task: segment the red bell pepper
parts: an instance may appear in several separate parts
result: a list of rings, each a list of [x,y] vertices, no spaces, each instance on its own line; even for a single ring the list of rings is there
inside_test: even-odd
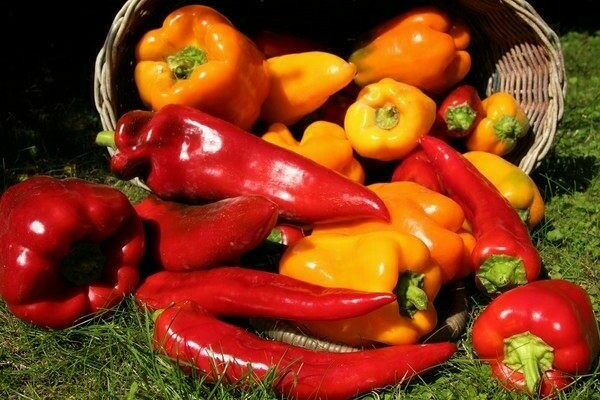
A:
[[[142,219],[148,244],[148,254],[159,269],[175,271],[199,269],[235,260],[244,253],[256,247],[266,239],[277,221],[278,211],[277,205],[263,196],[241,196],[229,198],[205,204],[190,205],[172,201],[163,200],[154,195],[150,195],[141,202],[135,205],[135,209]]]
[[[153,346],[160,352],[166,355],[186,372],[199,374],[209,381],[219,381],[234,384],[255,383],[261,381],[272,384],[272,389],[279,395],[300,400],[309,399],[349,399],[362,393],[407,381],[426,372],[448,360],[457,350],[455,343],[447,342],[391,346],[354,352],[332,352],[311,350],[277,341],[258,337],[244,329],[219,320],[196,303],[188,302],[164,309],[155,320]]]
[[[390,293],[365,292],[348,289],[335,289],[322,287],[272,272],[233,266],[221,266],[204,270],[180,272],[162,271],[149,275],[136,290],[135,297],[141,307],[152,311],[165,308],[174,303],[191,299],[213,314],[220,316],[259,317],[271,317],[281,319],[295,319],[302,318],[314,320],[330,320],[362,315],[396,301],[396,296]]]
[[[420,138],[420,144],[437,171],[447,195],[461,205],[470,224],[476,241],[472,254],[477,282],[482,290],[491,295],[537,279],[541,269],[541,258],[537,249],[532,242],[528,228],[522,221],[518,213],[488,179],[471,163],[454,148],[440,139],[430,136],[425,136]]]
[[[313,223],[318,221],[370,217],[389,220],[389,213],[382,201],[370,190],[332,170],[296,153],[266,141],[230,123],[191,107],[177,104],[170,104],[155,112],[137,110],[129,111],[119,118],[114,136],[117,152],[111,159],[110,168],[116,177],[122,179],[141,178],[156,195],[167,200],[208,201],[243,195],[261,195],[275,202],[279,208],[280,218],[301,223]],[[111,132],[101,132],[96,140],[100,144],[110,143]]]
[[[475,128],[480,121],[484,118],[486,113],[477,90],[474,86],[463,84],[456,87],[445,96],[438,108],[435,123],[441,134],[453,138],[458,138],[468,136]]]
[[[144,234],[141,221],[127,197],[120,191],[110,186],[97,184],[74,178],[62,180],[47,176],[35,176],[10,187],[4,192],[0,201],[0,293],[9,309],[17,317],[32,324],[47,328],[60,329],[73,325],[78,319],[94,313],[112,308],[137,287],[139,276],[138,264],[141,260],[144,252]]]
[[[600,351],[600,339],[596,320],[589,295],[581,286],[563,279],[550,279],[536,281],[507,291],[494,298],[476,319],[473,325],[472,333],[473,345],[478,357],[490,363],[493,374],[506,388],[537,394],[545,397],[563,389],[572,382],[574,376],[583,375],[589,372]]]
[[[398,181],[409,181],[417,183],[427,188],[439,193],[445,193],[438,175],[435,169],[428,158],[426,153],[422,148],[418,147],[413,150],[398,163],[393,172],[391,178],[391,182]]]

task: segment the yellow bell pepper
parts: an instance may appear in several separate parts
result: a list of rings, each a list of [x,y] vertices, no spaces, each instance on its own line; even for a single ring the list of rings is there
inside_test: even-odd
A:
[[[224,119],[246,130],[250,129],[259,117],[261,105],[268,95],[270,82],[268,68],[265,57],[252,41],[234,27],[227,18],[211,7],[200,5],[188,5],[177,9],[166,17],[161,27],[147,31],[138,42],[135,50],[136,62],[134,73],[134,79],[142,102],[148,107],[155,111],[170,103],[185,104]]]
[[[342,127],[334,123],[326,121],[315,121],[306,127],[300,141],[298,141],[284,124],[278,123],[271,124],[266,133],[261,136],[264,140],[302,155],[359,183],[364,183],[365,177],[365,172],[362,166],[354,156],[353,150]]]
[[[470,258],[465,258],[465,238],[461,236],[462,228],[465,221],[465,215],[460,205],[450,198],[411,181],[398,181],[372,184],[367,186],[382,199],[391,216],[389,223],[370,218],[328,223],[318,223],[313,226],[312,235],[336,233],[352,234],[383,231],[389,230],[414,235],[427,245],[432,258],[441,268],[442,283],[445,284],[465,277],[464,270],[472,270],[473,266]],[[472,235],[465,231],[462,235]]]
[[[467,138],[465,144],[468,151],[484,151],[502,156],[511,152],[515,147],[518,139],[526,135],[529,130],[529,121],[523,109],[512,94],[505,92],[497,92],[482,100],[482,105],[485,112],[485,116],[477,125],[474,130]]]
[[[537,185],[530,176],[517,166],[500,156],[490,153],[482,151],[471,151],[463,154],[498,190],[518,212],[524,222],[531,229],[538,225],[544,217],[545,211],[545,203]]]
[[[270,77],[270,89],[267,97],[262,105],[260,119],[267,124],[278,122],[290,126],[317,109],[326,102],[329,97],[348,85],[352,81],[356,71],[356,66],[334,54],[322,51],[309,51],[305,52],[286,54],[269,58],[267,60]]]
[[[328,287],[340,287],[373,292],[394,292],[399,300],[360,317],[331,321],[295,321],[303,330],[313,336],[354,346],[376,343],[395,344],[406,344],[415,343],[424,335],[431,332],[437,324],[437,314],[433,302],[441,288],[441,274],[439,266],[431,258],[427,246],[415,236],[392,231],[381,231],[351,235],[336,233],[306,236],[288,247],[280,260],[279,273],[304,281]]]
[[[378,82],[365,86],[358,94],[355,102],[348,107],[344,121],[344,126],[348,139],[357,153],[364,157],[384,161],[401,159],[417,146],[419,138],[429,132],[436,119],[436,102],[416,87],[396,81],[390,78],[384,78]]]

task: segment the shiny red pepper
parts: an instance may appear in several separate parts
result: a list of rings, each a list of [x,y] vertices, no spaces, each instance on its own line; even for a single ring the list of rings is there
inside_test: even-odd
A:
[[[110,163],[111,172],[119,179],[141,178],[155,194],[166,200],[208,201],[243,195],[261,195],[275,202],[283,219],[301,223],[367,217],[373,217],[388,220],[389,214],[382,201],[371,191],[364,186],[349,179],[300,155],[264,140],[232,124],[196,109],[184,105],[170,104],[155,112],[136,110],[127,112],[118,120],[114,140],[117,150]],[[111,132],[101,132],[96,140],[100,144],[110,143]]]
[[[144,253],[144,233],[140,219],[126,196],[115,188],[74,178],[62,180],[48,176],[35,176],[11,186],[4,192],[0,201],[0,293],[9,309],[17,317],[29,323],[50,329],[62,329],[72,325],[81,318],[114,307],[137,287],[139,276],[138,265]]]
[[[572,382],[574,377],[587,374],[597,359],[600,349],[600,341],[598,326],[589,295],[581,286],[563,279],[548,279],[533,282],[510,290],[493,299],[490,303],[475,320],[472,331],[473,345],[478,357],[490,363],[493,374],[506,387],[513,390],[524,391],[544,397],[554,395]]]
[[[456,87],[447,94],[442,101],[437,110],[436,120],[435,124],[441,133],[449,137],[458,138],[468,136],[485,116],[486,112],[482,105],[482,101],[475,87],[467,84],[463,84]]]
[[[435,169],[428,158],[426,153],[422,148],[418,147],[414,149],[398,163],[393,172],[391,177],[391,181],[409,181],[417,183],[434,191],[440,193],[445,193],[438,175]]]
[[[483,175],[464,157],[454,148],[440,139],[430,136],[425,136],[420,139],[420,144],[431,161],[439,176],[448,196],[461,205],[471,226],[476,242],[472,255],[477,281],[481,289],[491,295],[537,279],[541,269],[541,257],[530,236],[528,228],[522,221],[517,212],[488,179]]]
[[[166,355],[186,372],[199,374],[208,381],[228,382],[232,384],[264,382],[270,384],[279,397],[292,398],[300,400],[317,399],[340,400],[352,398],[362,393],[401,383],[423,374],[448,360],[457,350],[455,343],[447,342],[391,346],[354,352],[337,352],[315,351],[273,340],[261,338],[244,329],[217,319],[196,303],[188,302],[164,309],[155,320],[153,346],[160,352]]]
[[[308,283],[277,273],[235,266],[221,266],[204,270],[180,272],[160,271],[148,276],[136,290],[135,297],[140,307],[153,311],[167,307],[174,303],[192,300],[216,316],[259,317],[271,317],[281,319],[292,319],[303,318],[313,320],[330,320],[362,315],[396,301],[396,296],[389,293],[364,292],[348,289],[331,289]]]
[[[278,211],[277,205],[263,196],[238,196],[204,204],[190,205],[172,201],[163,200],[152,194],[134,206],[143,223],[148,244],[148,254],[158,268],[172,271],[193,270],[233,261],[243,254],[255,248],[266,239],[277,221]]]

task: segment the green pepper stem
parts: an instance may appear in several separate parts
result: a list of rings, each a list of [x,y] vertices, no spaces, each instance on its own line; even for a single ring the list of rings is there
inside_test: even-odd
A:
[[[388,103],[382,107],[377,108],[375,112],[375,122],[376,126],[382,129],[386,130],[390,130],[394,128],[399,122],[399,112],[397,108],[392,104]]]
[[[114,131],[110,131],[106,130],[108,131],[102,131],[98,133],[96,137],[95,142],[97,145],[105,147],[116,148],[116,146],[114,138]]]
[[[480,267],[477,274],[477,277],[488,294],[498,293],[508,288],[528,283],[526,276],[526,271],[522,260],[515,257],[503,255],[491,255]]]
[[[515,142],[517,139],[523,135],[523,128],[519,122],[516,117],[504,115],[494,123],[494,130],[497,136],[501,141],[509,143]]]
[[[445,114],[445,119],[448,130],[459,131],[464,132],[470,129],[477,115],[477,114],[469,104],[465,103],[460,105],[448,107]]]
[[[272,242],[278,244],[282,244],[283,240],[283,236],[281,230],[276,228],[273,228],[269,234],[266,239],[268,242]]]
[[[188,79],[196,67],[208,62],[206,51],[205,51],[194,46],[188,46],[175,54],[167,57],[166,61],[175,79],[178,80]]]
[[[542,373],[552,368],[554,357],[553,353],[554,349],[537,336],[527,332],[514,335],[504,340],[504,358],[503,363],[513,370],[522,373],[524,376],[527,387],[530,393],[536,393],[542,378]]]
[[[397,300],[399,305],[400,310],[403,314],[411,317],[418,311],[422,311],[427,309],[429,302],[426,292],[422,289],[425,277],[424,274],[417,273],[410,271],[405,271],[399,278],[394,292],[397,296]]]

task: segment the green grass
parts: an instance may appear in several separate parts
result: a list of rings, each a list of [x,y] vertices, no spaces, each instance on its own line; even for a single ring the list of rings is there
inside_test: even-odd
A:
[[[93,319],[63,331],[48,331],[27,325],[14,317],[0,301],[0,399],[196,399],[213,398],[258,400],[276,397],[261,385],[241,391],[222,384],[208,384],[199,377],[191,379],[151,349],[152,320],[136,308],[129,298],[109,316]],[[600,33],[572,33],[561,36],[567,69],[568,87],[565,110],[553,148],[532,176],[542,190],[546,204],[546,219],[533,236],[542,256],[547,274],[552,277],[563,277],[582,285],[591,296],[596,315],[600,315],[600,139],[598,132],[600,125]],[[6,141],[12,150],[3,156],[4,167],[0,181],[3,189],[26,176],[36,173],[47,173],[59,177],[74,176],[115,185],[135,199],[142,195],[138,189],[112,178],[107,172],[106,152],[93,146],[93,137],[101,127],[92,107],[84,103],[44,104],[42,96],[34,93],[29,100],[35,111],[2,121],[5,132],[17,132]],[[387,391],[366,395],[361,398],[442,400],[447,399],[525,399],[529,397],[503,390],[490,376],[489,367],[478,360],[470,344],[470,324],[458,341],[459,351],[445,365],[412,382]],[[561,399],[600,399],[600,367],[597,359],[589,376],[580,376],[569,390],[559,395]],[[471,323],[486,304],[477,303],[471,311]],[[47,142],[53,138],[64,147],[54,151]]]

